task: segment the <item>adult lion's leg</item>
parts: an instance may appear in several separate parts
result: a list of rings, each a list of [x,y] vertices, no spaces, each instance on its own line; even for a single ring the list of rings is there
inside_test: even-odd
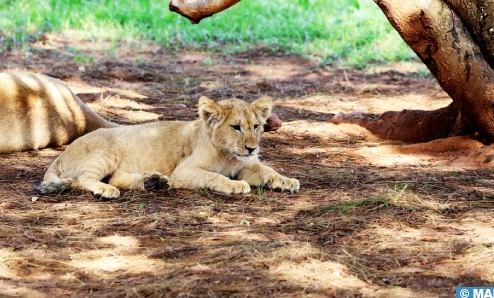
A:
[[[141,190],[154,189],[169,189],[171,185],[170,185],[168,177],[160,173],[156,172],[149,172],[141,174],[139,173],[132,173],[121,171],[117,171],[110,177],[109,184],[110,184],[118,188],[129,189],[137,189]]]
[[[282,175],[278,173],[273,169],[267,166],[260,163],[256,163],[252,164],[249,164],[242,168],[237,175],[238,180],[245,180],[249,185],[258,186],[265,186],[271,189],[279,190],[283,191],[286,190],[293,192],[294,191],[298,191],[300,187],[299,181],[296,179],[289,178]]]

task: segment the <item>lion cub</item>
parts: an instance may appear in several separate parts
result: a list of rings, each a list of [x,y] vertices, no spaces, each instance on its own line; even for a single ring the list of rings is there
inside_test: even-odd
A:
[[[258,160],[259,144],[264,125],[271,113],[272,99],[267,97],[261,98],[250,104],[241,100],[233,99],[216,102],[202,96],[199,100],[199,118],[193,121],[168,121],[96,130],[76,140],[51,164],[44,177],[44,181],[33,184],[35,190],[41,194],[60,192],[65,188],[74,187],[86,189],[103,198],[117,198],[120,194],[118,188],[131,189],[170,188],[200,189],[206,187],[214,191],[228,194],[249,193],[252,186],[265,186],[272,189],[299,191],[299,181],[281,175]],[[108,184],[101,182],[106,177],[110,179]]]

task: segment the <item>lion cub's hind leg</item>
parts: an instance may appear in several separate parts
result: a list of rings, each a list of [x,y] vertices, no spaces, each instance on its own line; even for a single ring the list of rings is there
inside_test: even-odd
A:
[[[86,189],[92,192],[96,197],[100,197],[103,199],[109,199],[118,198],[120,195],[120,191],[115,187],[111,185],[99,181],[105,177],[98,174],[87,172],[78,177],[77,181],[78,187]]]
[[[95,157],[96,153],[91,156],[89,156],[85,159],[81,159],[77,162],[71,163],[71,171],[65,175],[70,176],[77,177],[74,185],[75,187],[85,189],[91,191],[96,197],[100,197],[104,199],[109,199],[118,198],[120,195],[120,191],[115,187],[106,183],[102,182],[102,180],[114,171],[114,164],[113,160],[107,158],[103,155],[98,156],[98,158]],[[71,147],[69,147],[66,152],[69,152]]]
[[[148,190],[151,189],[169,189],[170,187],[169,178],[161,173],[155,172],[151,172],[140,174],[136,173],[132,173],[121,171],[117,171],[110,177],[109,184],[119,188],[130,189]]]

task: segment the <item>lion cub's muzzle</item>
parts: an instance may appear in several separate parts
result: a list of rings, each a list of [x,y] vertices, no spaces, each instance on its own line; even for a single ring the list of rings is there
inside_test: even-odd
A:
[[[249,161],[253,159],[257,156],[259,149],[258,151],[258,147],[251,147],[245,146],[245,150],[241,150],[244,152],[240,153],[234,152],[234,154],[238,160],[243,161]]]

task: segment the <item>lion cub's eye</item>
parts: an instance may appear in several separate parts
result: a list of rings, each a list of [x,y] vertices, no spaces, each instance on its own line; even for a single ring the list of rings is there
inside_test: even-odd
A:
[[[257,124],[254,125],[254,130],[257,130],[259,127],[259,125]]]
[[[240,132],[241,130],[241,129],[240,125],[231,125],[231,127],[235,130]]]

